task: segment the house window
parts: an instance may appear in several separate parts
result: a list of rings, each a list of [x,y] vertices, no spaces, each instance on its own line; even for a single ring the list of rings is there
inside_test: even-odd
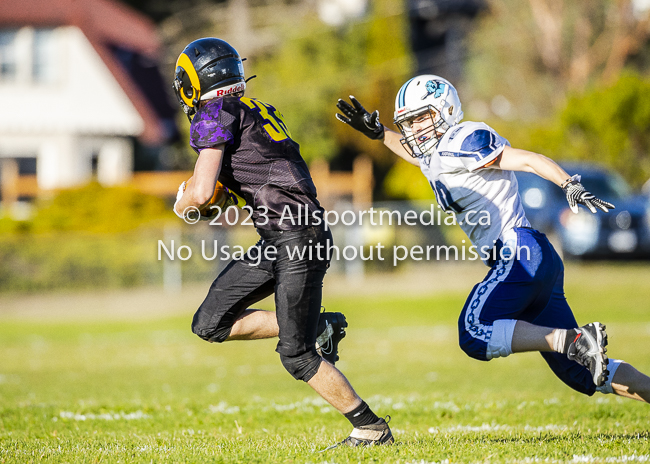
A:
[[[56,44],[54,31],[50,29],[36,29],[34,32],[33,43],[32,76],[35,82],[48,83],[55,81],[57,75]]]
[[[16,158],[18,165],[18,174],[21,176],[32,175],[36,175],[37,171],[37,159],[34,155],[34,157],[22,157]]]
[[[13,30],[0,30],[0,81],[11,81],[16,79],[17,71],[17,65],[16,42],[17,31]]]

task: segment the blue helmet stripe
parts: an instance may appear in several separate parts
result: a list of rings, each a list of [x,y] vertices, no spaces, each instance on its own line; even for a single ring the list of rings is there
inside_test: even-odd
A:
[[[400,90],[399,93],[398,102],[399,100],[399,106],[402,107],[405,105],[405,96],[406,88],[407,88],[409,84],[414,78],[412,78],[404,84]]]

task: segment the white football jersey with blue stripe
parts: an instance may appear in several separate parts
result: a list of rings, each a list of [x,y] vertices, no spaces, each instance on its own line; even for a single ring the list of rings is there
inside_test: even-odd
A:
[[[454,126],[445,133],[432,156],[420,158],[420,166],[435,192],[437,200],[443,210],[455,213],[457,221],[474,245],[480,250],[488,250],[508,231],[516,227],[530,227],[518,193],[518,185],[514,172],[483,167],[495,159],[509,142],[486,124],[467,121]],[[486,211],[489,216],[489,226],[486,222]]]

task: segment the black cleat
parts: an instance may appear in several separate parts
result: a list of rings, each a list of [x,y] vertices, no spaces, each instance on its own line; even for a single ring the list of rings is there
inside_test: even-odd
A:
[[[607,367],[609,361],[606,352],[607,339],[606,326],[598,322],[594,322],[573,330],[578,333],[569,346],[567,353],[568,358],[577,362],[583,366],[589,369],[596,386],[601,387],[605,382],[609,374]]]
[[[345,317],[342,313],[336,312],[321,312],[317,332],[316,348],[319,354],[326,360],[332,364],[339,360],[338,351],[338,344],[346,335],[345,329],[348,325]]]
[[[394,443],[394,439],[388,423],[390,420],[390,416],[387,416],[388,421],[382,418],[377,423],[364,426],[357,428],[355,427],[351,433],[347,438],[340,442],[330,446],[323,451],[330,450],[340,446],[358,447],[360,446],[364,447],[368,446],[387,445]]]

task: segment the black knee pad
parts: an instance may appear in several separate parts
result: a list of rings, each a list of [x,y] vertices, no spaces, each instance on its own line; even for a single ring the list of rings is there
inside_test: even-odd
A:
[[[288,356],[280,354],[281,361],[286,370],[297,380],[302,380],[307,383],[316,373],[323,359],[320,357],[314,349],[297,356]]]

